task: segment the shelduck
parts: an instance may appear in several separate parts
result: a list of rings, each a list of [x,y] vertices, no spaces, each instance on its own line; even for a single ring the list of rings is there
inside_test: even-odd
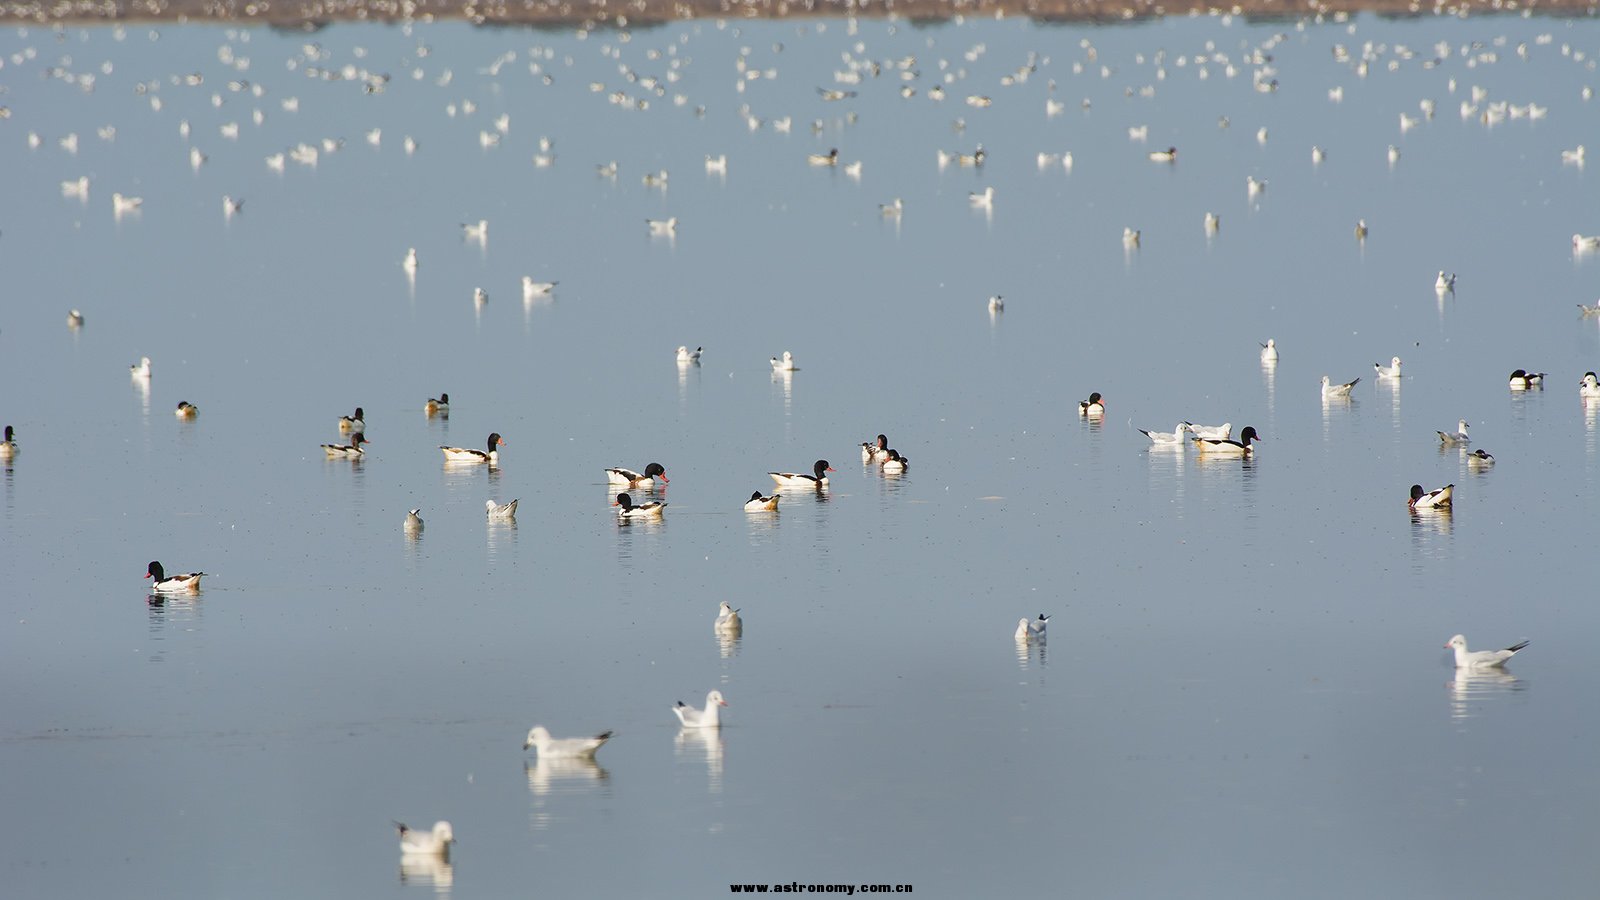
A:
[[[362,407],[357,407],[352,415],[340,417],[338,423],[339,430],[346,432],[359,432],[364,431],[365,424],[364,419],[364,411]]]
[[[431,398],[426,401],[424,409],[426,414],[430,416],[437,415],[443,415],[447,416],[449,412],[449,404],[448,393],[442,392],[438,398]]]
[[[1449,484],[1442,488],[1430,491],[1425,490],[1421,485],[1415,484],[1411,487],[1408,503],[1408,508],[1413,510],[1424,509],[1440,509],[1451,508],[1453,499],[1453,484]]]
[[[651,501],[641,504],[634,504],[629,494],[624,492],[617,495],[613,505],[619,507],[618,518],[660,518],[667,503],[659,501]]]
[[[1591,399],[1600,398],[1600,383],[1594,370],[1586,373],[1583,379],[1580,383],[1580,397],[1587,399]]]
[[[1083,401],[1078,404],[1080,416],[1100,415],[1104,413],[1105,409],[1105,405],[1101,393],[1097,392],[1092,392],[1087,400]]]
[[[769,476],[781,487],[796,487],[817,488],[825,486],[829,483],[825,472],[835,471],[826,460],[818,460],[814,463],[813,474],[768,472]]]
[[[498,447],[507,445],[498,433],[491,433],[487,440],[487,451],[470,448],[451,447],[442,445],[439,447],[448,461],[476,463],[495,463],[498,459]]]
[[[902,473],[906,471],[909,461],[900,455],[897,450],[889,449],[887,458],[882,464],[882,471],[888,474],[893,474]]]
[[[861,443],[863,463],[880,462],[887,457],[888,448],[886,435],[880,433],[874,441],[865,442]]]
[[[1253,426],[1245,426],[1240,435],[1240,440],[1195,438],[1196,449],[1203,453],[1227,456],[1235,456],[1244,457],[1253,456],[1254,450],[1250,442],[1261,439],[1256,430]]]
[[[150,561],[145,578],[153,579],[152,590],[159,593],[195,592],[200,589],[200,580],[206,573],[202,572],[182,573],[167,576],[160,561]]]
[[[663,485],[669,483],[663,466],[658,463],[649,463],[642,474],[625,468],[610,468],[604,471],[610,484],[634,487],[648,487],[653,486],[657,477]]]
[[[328,458],[342,458],[359,459],[363,457],[365,452],[361,444],[369,442],[361,431],[357,431],[352,435],[351,443],[347,445],[327,444],[321,445]]]
[[[1508,382],[1509,388],[1513,390],[1525,390],[1531,388],[1542,387],[1542,381],[1547,373],[1535,373],[1526,371],[1522,369],[1516,369],[1510,374]]]
[[[175,410],[175,416],[179,418],[192,418],[196,416],[198,412],[198,408],[194,405],[185,401],[180,401]]]
[[[749,500],[745,502],[744,508],[747,512],[770,511],[776,511],[778,507],[779,495],[764,496],[758,491],[754,491]]]

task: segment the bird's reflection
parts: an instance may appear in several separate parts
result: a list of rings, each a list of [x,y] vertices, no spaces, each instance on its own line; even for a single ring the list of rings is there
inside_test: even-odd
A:
[[[136,375],[130,379],[140,399],[142,413],[148,415],[150,411],[151,389],[151,378],[147,376],[140,376]]]
[[[567,793],[603,785],[609,777],[609,772],[597,763],[593,757],[557,757],[547,758],[540,756],[535,763],[525,763],[525,774],[529,791],[535,798],[543,798],[557,792]]]
[[[1526,684],[1510,673],[1500,669],[1455,668],[1453,679],[1447,683],[1450,694],[1450,713],[1453,720],[1460,721],[1475,717],[1480,714],[1485,704],[1498,696],[1526,690]]]
[[[424,886],[431,886],[439,896],[446,897],[450,896],[453,883],[453,864],[445,857],[422,854],[403,854],[400,859],[399,879],[402,885],[414,883]]]
[[[724,768],[724,743],[719,728],[680,728],[675,740],[676,753],[680,759],[703,758],[707,768],[709,793],[716,794],[722,792]]]
[[[792,403],[792,390],[794,375],[794,370],[773,370],[772,375],[772,380],[781,390],[785,414],[790,414]]]
[[[742,638],[742,629],[732,631],[716,630],[715,635],[719,650],[719,654],[722,659],[731,659],[739,654]]]
[[[1596,450],[1597,434],[1597,424],[1600,424],[1600,398],[1584,398],[1583,407],[1586,436],[1586,451],[1592,455]]]
[[[1427,555],[1434,556],[1441,555],[1438,548],[1431,539],[1436,535],[1448,538],[1453,532],[1453,512],[1452,507],[1411,509],[1412,535],[1414,545]]]
[[[486,545],[489,558],[494,559],[502,549],[508,549],[514,545],[518,528],[516,518],[494,517],[486,517],[487,528]]]
[[[1025,672],[1035,665],[1041,668],[1045,667],[1047,663],[1047,639],[1043,636],[1031,639],[1023,638],[1016,638],[1014,642],[1019,669]]]

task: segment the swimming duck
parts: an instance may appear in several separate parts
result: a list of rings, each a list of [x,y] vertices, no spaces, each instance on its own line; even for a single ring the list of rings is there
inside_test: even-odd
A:
[[[1177,151],[1175,147],[1170,147],[1165,150],[1152,151],[1148,153],[1148,157],[1151,161],[1168,163],[1175,162],[1177,155]]]
[[[175,415],[180,418],[192,418],[196,416],[198,412],[198,407],[185,401],[180,401],[175,410]]]
[[[1421,485],[1415,484],[1411,487],[1408,508],[1413,510],[1435,508],[1451,508],[1453,497],[1453,483],[1432,491],[1425,491]]]
[[[1182,448],[1188,440],[1187,433],[1190,427],[1185,423],[1179,423],[1172,434],[1139,429],[1140,433],[1144,434],[1151,442],[1153,448]]]
[[[647,225],[651,234],[657,236],[666,236],[675,235],[677,220],[675,216],[664,220],[652,219],[646,218]]]
[[[1373,364],[1377,377],[1382,378],[1397,378],[1401,377],[1401,368],[1402,364],[1400,358],[1396,356],[1392,358],[1390,366],[1386,367],[1376,363]]]
[[[747,512],[766,511],[774,511],[778,509],[779,494],[764,497],[759,491],[754,491],[750,499],[744,504],[744,508]]]
[[[649,463],[643,473],[636,472],[623,468],[612,468],[605,470],[608,479],[608,483],[633,487],[652,487],[657,476],[663,485],[669,483],[664,468],[658,463]]]
[[[1587,399],[1600,398],[1600,383],[1594,370],[1586,373],[1580,384],[1580,397]]]
[[[1577,304],[1583,316],[1588,317],[1600,315],[1600,299],[1594,305],[1590,305],[1581,303]]]
[[[807,158],[808,163],[813,166],[835,166],[838,164],[839,152],[837,148],[833,148],[826,154],[810,154]]]
[[[1203,226],[1205,231],[1208,235],[1216,233],[1220,227],[1220,219],[1218,215],[1209,211],[1204,214],[1203,221]]]
[[[448,393],[442,392],[438,398],[430,398],[425,404],[425,413],[430,416],[435,415],[448,415],[449,411],[449,404]]]
[[[1470,443],[1470,438],[1468,434],[1468,424],[1466,419],[1458,420],[1458,432],[1448,433],[1441,431],[1435,431],[1444,445],[1462,445]]]
[[[772,472],[768,473],[779,486],[786,487],[798,487],[817,488],[829,484],[828,479],[824,472],[835,471],[826,460],[817,460],[814,465],[812,475],[805,474]]]
[[[67,323],[69,327],[74,329],[81,328],[84,323],[84,318],[80,311],[76,309],[71,309],[67,318]]]
[[[519,499],[514,500],[504,504],[497,504],[491,499],[486,501],[486,513],[489,518],[514,519]]]
[[[9,459],[13,457],[18,451],[18,447],[14,439],[14,430],[12,425],[6,425],[4,431],[4,441],[0,443],[0,458]]]
[[[1239,441],[1228,439],[1216,439],[1196,438],[1194,442],[1198,450],[1203,453],[1228,456],[1238,456],[1242,457],[1253,456],[1254,448],[1250,446],[1252,441],[1261,439],[1253,426],[1246,426],[1241,432]]]
[[[1466,640],[1462,634],[1456,634],[1443,647],[1454,651],[1455,664],[1457,668],[1478,668],[1501,667],[1518,652],[1531,642],[1524,640],[1504,649],[1487,651],[1469,651]]]
[[[1270,337],[1267,342],[1261,345],[1261,363],[1275,363],[1279,360],[1279,355],[1275,345],[1275,340]]]
[[[199,590],[200,580],[206,573],[202,572],[184,573],[167,576],[161,563],[152,560],[148,565],[146,577],[153,579],[152,590],[161,593],[191,592]]]
[[[152,373],[151,359],[147,356],[141,358],[140,362],[130,366],[130,376],[136,379],[147,379],[151,377]]]
[[[1227,440],[1232,438],[1232,423],[1225,423],[1219,426],[1205,426],[1186,421],[1184,424],[1189,432],[1196,438],[1215,440]]]
[[[414,533],[422,531],[424,527],[424,522],[420,515],[420,508],[410,509],[403,522],[403,527],[406,532],[410,533]]]
[[[880,462],[887,457],[887,439],[885,435],[880,433],[875,442],[865,442],[861,443],[862,451],[862,458],[864,463]]]
[[[1359,243],[1366,240],[1368,233],[1368,227],[1363,218],[1359,219],[1354,231],[1355,236]]]
[[[361,407],[357,407],[352,415],[340,417],[338,425],[340,431],[351,432],[351,431],[358,432],[364,431],[364,411]]]
[[[1349,398],[1353,387],[1360,381],[1360,377],[1348,383],[1338,384],[1333,384],[1329,376],[1325,375],[1322,378],[1322,396],[1323,400]]]
[[[1087,400],[1079,402],[1079,408],[1080,416],[1100,415],[1104,413],[1105,407],[1102,395],[1098,392],[1092,392]]]
[[[738,614],[739,610],[732,608],[730,602],[724,601],[720,604],[718,615],[714,622],[714,630],[721,632],[737,632],[742,630],[742,620]]]
[[[598,750],[613,736],[614,732],[607,731],[591,738],[553,738],[548,730],[541,726],[535,726],[528,732],[523,749],[536,748],[539,758],[593,758]]]
[[[773,370],[778,372],[791,371],[797,371],[798,367],[794,365],[794,361],[792,353],[786,350],[781,357],[772,357],[769,361]]]
[[[1536,373],[1528,372],[1522,369],[1518,369],[1513,371],[1509,377],[1509,388],[1515,390],[1523,390],[1542,386],[1542,381],[1547,373]]]
[[[1484,467],[1492,466],[1495,461],[1493,456],[1486,451],[1480,448],[1467,456],[1469,465]]]
[[[1041,613],[1038,618],[1032,620],[1025,618],[1019,620],[1019,624],[1014,636],[1016,640],[1025,642],[1046,640],[1046,625],[1050,616]]]
[[[352,436],[350,445],[321,444],[328,458],[346,458],[359,459],[363,457],[365,452],[360,445],[369,442],[361,431],[357,431]]]
[[[900,455],[897,450],[889,449],[887,458],[882,462],[882,471],[889,474],[904,473],[908,466],[908,460]]]
[[[643,504],[635,505],[628,493],[619,493],[613,505],[620,507],[618,514],[620,518],[637,518],[652,517],[660,518],[667,503],[658,501],[650,501]]]
[[[680,364],[699,363],[702,354],[703,348],[698,346],[691,352],[686,346],[681,346],[677,349],[676,360]]]
[[[1453,274],[1447,275],[1443,270],[1439,270],[1436,280],[1435,287],[1436,291],[1441,293],[1452,292],[1454,289],[1457,275]]]
[[[1004,303],[1003,296],[999,295],[992,295],[987,302],[987,309],[992,313],[1004,312]]]
[[[443,445],[439,447],[448,461],[479,463],[496,463],[498,458],[498,447],[507,444],[498,433],[491,433],[487,440],[487,451],[470,448],[449,447]]]
[[[674,707],[674,711],[683,727],[715,728],[720,726],[720,718],[719,707],[729,706],[717,689],[707,693],[705,710],[698,709],[678,701]]]
[[[448,857],[450,847],[454,840],[452,827],[449,822],[441,820],[435,823],[431,831],[421,832],[411,829],[403,823],[395,822],[399,834],[400,848],[402,855]]]

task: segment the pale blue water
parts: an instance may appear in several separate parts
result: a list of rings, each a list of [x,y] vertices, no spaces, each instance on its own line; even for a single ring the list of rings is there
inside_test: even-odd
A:
[[[1595,22],[1512,18],[1255,25],[1209,18],[1112,27],[816,22],[686,23],[631,33],[334,26],[312,36],[180,26],[7,33],[0,166],[12,174],[1,213],[0,415],[23,449],[3,473],[3,876],[15,896],[714,895],[733,882],[911,883],[922,896],[1068,892],[1084,896],[1583,896],[1596,877],[1591,554],[1596,525],[1596,421],[1575,390],[1598,356],[1596,259],[1571,255],[1570,235],[1600,233],[1594,176],[1559,155],[1594,136]],[[1179,419],[1256,426],[1266,439],[1249,463],[1149,452],[1137,428],[1169,430]],[[665,521],[617,525],[602,469],[666,465]],[[390,819],[425,827],[443,817],[460,839],[450,869],[401,868]],[[616,729],[595,766],[538,764],[519,744],[532,723],[566,736]],[[776,517],[746,516],[742,500],[822,456],[838,469],[825,496],[786,497]],[[1456,675],[1441,645],[1457,631],[1484,649],[1532,638],[1505,678]],[[138,581],[147,561],[210,572],[199,597],[148,605]],[[717,688],[730,700],[720,735],[681,734],[670,708]],[[357,404],[367,411],[369,459],[326,462],[318,448]],[[1457,110],[1473,87],[1550,112],[1489,127]],[[1499,464],[1479,473],[1433,435],[1464,416]],[[508,440],[498,469],[446,467],[435,445],[479,446],[492,429]],[[822,102],[844,54],[885,64],[852,101]],[[913,464],[898,480],[860,466],[858,444],[883,430]],[[1454,515],[1411,518],[1403,502],[1410,483],[1458,485]],[[317,165],[270,172],[266,156],[327,137],[346,141]],[[1276,35],[1276,94],[1256,93],[1244,56]],[[394,75],[382,93],[307,73],[349,65]],[[744,609],[743,639],[722,647],[709,627],[723,598]],[[618,66],[663,80],[648,109],[623,110],[607,94],[647,95]],[[1017,648],[1016,620],[1054,613],[1047,647]],[[864,164],[860,181],[804,160],[831,147]],[[1361,380],[1349,405],[1319,403],[1321,375]],[[1551,373],[1545,391],[1512,395],[1504,380],[1518,366]],[[984,167],[937,169],[936,153],[983,145]],[[1380,44],[1364,80],[1330,50]],[[516,526],[484,521],[489,499],[522,499]],[[522,304],[521,276],[560,281],[553,299]],[[911,55],[921,76],[906,100],[889,62]],[[1372,362],[1404,358],[1401,384],[1374,383]],[[147,396],[125,373],[144,354],[156,368]],[[1103,423],[1074,411],[1091,390],[1109,398]],[[112,191],[145,198],[139,214],[113,219]],[[940,104],[924,96],[939,72],[963,73]],[[676,239],[651,238],[643,219],[678,217]],[[765,76],[735,90],[741,47]],[[777,380],[766,360],[788,349],[801,371]],[[89,175],[89,202],[62,197],[59,182]],[[488,151],[477,136],[505,112],[510,130]],[[676,367],[677,345],[706,346],[702,367]],[[459,222],[490,221],[486,245],[463,241]],[[1066,150],[1075,166],[1040,171],[1034,155]],[[1228,53],[1239,72],[1191,64],[1199,53]],[[993,185],[993,216],[971,209],[966,194]],[[448,421],[420,410],[440,390],[452,394]],[[1256,345],[1271,336],[1283,360],[1265,374]],[[1461,273],[1455,295],[1434,297],[1439,268]],[[398,263],[413,245],[422,261],[413,289]],[[415,542],[400,527],[412,506],[428,523]],[[92,93],[44,73],[97,74]],[[1033,52],[1037,68],[1023,84],[1001,85]],[[704,173],[704,156],[727,154],[727,179]],[[539,136],[553,140],[554,165],[536,169]],[[1401,134],[1425,97],[1438,115]],[[1051,78],[1065,112],[1045,116]],[[1175,166],[1145,159],[1172,143]],[[665,193],[640,181],[666,168]],[[1246,175],[1269,182],[1251,204]],[[222,194],[246,201],[225,221]]]

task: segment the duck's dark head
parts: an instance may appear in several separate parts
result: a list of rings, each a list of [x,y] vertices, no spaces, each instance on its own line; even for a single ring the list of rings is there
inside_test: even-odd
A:
[[[360,420],[364,420],[364,411],[362,407],[357,407],[352,417],[351,418]]]
[[[759,501],[763,499],[762,493],[758,490],[753,492],[751,496],[750,501]]]
[[[1088,405],[1103,404],[1103,398],[1101,393],[1097,392],[1092,392],[1088,400]]]
[[[880,433],[877,437],[877,449],[882,450],[887,449],[887,439],[885,434]]]
[[[1260,440],[1261,437],[1253,426],[1246,426],[1242,431],[1240,435],[1240,442],[1248,446],[1252,440]]]
[[[449,402],[448,393],[444,393],[442,392],[437,400],[441,404],[448,404]]]
[[[1410,493],[1410,502],[1414,504],[1419,499],[1426,493],[1420,484],[1415,484],[1411,486]]]
[[[13,426],[7,425],[4,430],[4,439],[7,443],[13,440]]]
[[[1525,370],[1520,368],[1513,371],[1510,376],[1510,380],[1525,380],[1528,376]]]
[[[625,511],[633,508],[633,503],[629,494],[625,492],[617,495],[613,505],[621,507]]]
[[[499,433],[491,433],[487,440],[487,447],[490,452],[495,452],[497,447],[505,444]]]
[[[659,477],[664,484],[669,483],[665,473],[664,467],[658,463],[649,463],[643,473],[646,478]]]
[[[814,473],[819,481],[824,477],[824,472],[831,471],[835,471],[826,460],[818,460],[814,465]]]
[[[354,447],[359,448],[361,444],[369,442],[363,433],[357,432],[353,434],[351,441],[351,446]]]
[[[158,582],[164,580],[164,570],[162,564],[157,561],[152,561],[148,564],[146,578],[151,578]]]

